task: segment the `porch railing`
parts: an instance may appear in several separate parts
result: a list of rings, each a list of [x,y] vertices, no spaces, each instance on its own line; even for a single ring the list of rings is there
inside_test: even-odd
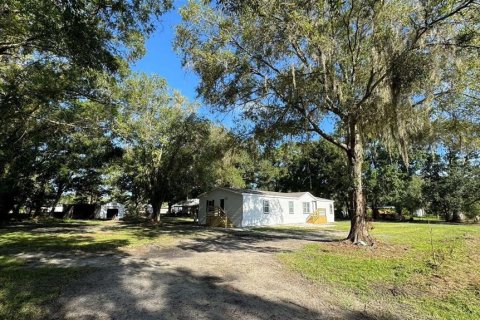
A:
[[[220,207],[216,206],[214,207],[209,207],[207,212],[206,219],[206,223],[208,226],[217,227],[222,227],[226,228],[233,227],[233,225],[226,212]]]
[[[317,208],[315,211],[308,216],[306,222],[312,224],[326,224],[327,222],[326,209],[324,208]]]

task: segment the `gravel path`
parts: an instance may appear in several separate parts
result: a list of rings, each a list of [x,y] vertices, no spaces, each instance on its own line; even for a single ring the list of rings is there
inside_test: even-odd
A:
[[[272,232],[221,231],[212,232],[212,236],[184,240],[171,247],[149,246],[139,250],[118,254],[66,256],[38,256],[22,257],[43,264],[53,264],[88,265],[97,267],[97,271],[89,274],[66,288],[56,303],[55,318],[60,319],[305,319],[360,318],[362,316],[339,310],[326,289],[311,283],[295,273],[289,272],[276,258],[277,253],[291,250],[316,241],[330,241],[336,234],[329,232],[313,234]]]

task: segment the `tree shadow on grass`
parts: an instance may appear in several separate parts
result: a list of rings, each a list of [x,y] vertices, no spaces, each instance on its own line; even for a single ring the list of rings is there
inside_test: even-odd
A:
[[[206,238],[194,239],[189,242],[179,244],[178,248],[186,251],[203,252],[229,252],[236,251],[255,252],[272,253],[285,251],[283,249],[273,244],[269,245],[265,245],[266,237],[251,237],[247,236],[239,237],[238,235],[230,234],[226,234],[213,238]],[[268,240],[272,241],[275,239],[270,239]]]
[[[20,231],[30,232],[35,233],[71,233],[86,232],[84,233],[92,232],[88,229],[91,229],[93,225],[87,221],[81,220],[73,222],[64,222],[55,220],[55,221],[36,222],[30,221],[23,222],[19,223],[12,223],[6,226],[0,227],[0,233]]]
[[[335,242],[343,240],[343,236],[339,236],[339,232],[328,230],[297,230],[269,228],[259,229],[234,229],[216,228],[201,226],[191,223],[186,224],[166,223],[159,225],[153,224],[149,222],[130,222],[126,221],[113,225],[106,225],[101,227],[101,232],[127,231],[138,239],[145,239],[149,240],[164,236],[168,236],[179,239],[183,242],[177,247],[181,249],[198,252],[217,251],[231,251],[238,250],[268,252],[279,252],[284,250],[276,247],[274,243],[279,241],[298,240],[313,242]],[[272,245],[266,245],[267,242]]]
[[[50,267],[36,268],[10,267],[4,265],[0,265],[0,319],[48,319],[48,310],[44,307],[53,300],[57,298],[62,288],[70,281],[81,276],[87,272],[88,268],[54,268]]]
[[[315,233],[307,234],[303,232],[277,232],[277,230],[271,231],[263,231],[220,229],[215,229],[218,235],[214,237],[204,238],[194,238],[189,242],[180,244],[178,247],[184,250],[189,250],[197,252],[232,251],[280,252],[289,251],[289,247],[292,247],[292,243],[285,246],[277,243],[288,241],[301,241],[331,243],[343,240],[343,238],[335,237],[330,234],[324,233]]]
[[[468,223],[456,222],[449,222],[442,220],[423,220],[415,219],[413,220],[407,220],[402,222],[405,223],[422,224],[426,224],[445,225],[468,225]],[[378,221],[381,222],[385,222],[398,223],[397,221]]]
[[[355,311],[337,310],[333,313],[327,307],[323,312],[321,307],[314,310],[308,308],[291,299],[274,301],[270,298],[244,291],[239,285],[232,283],[232,279],[211,275],[200,274],[192,270],[184,268],[170,268],[163,266],[152,267],[148,262],[131,265],[120,265],[108,272],[100,271],[77,283],[61,297],[56,306],[55,319],[192,319],[319,319],[400,319],[393,315],[378,315]]]
[[[115,224],[104,225],[100,227],[100,230],[104,232],[127,231],[140,239],[152,239],[163,235],[178,236],[187,236],[200,233],[206,230],[205,228],[192,223],[185,223],[181,224],[175,223],[166,223],[158,224],[147,221],[121,221]]]
[[[111,251],[123,246],[129,245],[132,239],[136,241],[159,239],[160,244],[162,235],[178,239],[182,242],[177,248],[181,250],[198,252],[217,251],[234,251],[281,252],[285,250],[274,243],[282,241],[297,240],[312,242],[333,242],[341,240],[337,233],[330,230],[305,230],[273,228],[251,229],[236,229],[210,228],[197,225],[193,223],[175,223],[173,218],[173,223],[166,223],[159,225],[144,221],[125,221],[92,225],[87,222],[69,223],[36,223],[13,226],[0,231],[0,253],[6,254],[42,251],[51,252],[69,252],[73,250],[88,252]],[[110,235],[117,239],[109,239]]]
[[[52,235],[46,234],[38,236],[39,235],[25,234],[16,234],[0,239],[0,254],[16,254],[30,252],[64,252],[72,254],[76,251],[93,252],[106,251],[110,251],[120,247],[128,245],[129,241],[125,239],[113,239],[97,241],[91,236],[75,235],[64,237],[57,235]]]
[[[334,242],[340,238],[345,237],[348,233],[347,231],[343,231],[333,230],[325,228],[321,228],[316,229],[305,227],[304,229],[296,227],[290,228],[261,227],[251,229],[252,231],[257,232],[277,235],[278,236],[285,236],[289,238],[296,239],[306,239],[314,241],[317,240],[324,242],[323,240],[328,241],[328,239],[332,239]]]
[[[392,316],[371,315],[361,312],[343,311],[337,315],[319,308],[312,310],[295,301],[268,298],[243,288],[241,283],[232,284],[232,275],[222,277],[210,274],[202,274],[190,269],[173,267],[170,261],[178,256],[174,252],[163,255],[155,255],[156,259],[134,257],[115,249],[127,244],[129,240],[111,240],[95,243],[90,236],[61,237],[57,235],[44,234],[31,238],[10,239],[1,248],[13,248],[15,253],[38,248],[70,254],[70,260],[61,260],[55,267],[46,260],[37,262],[35,268],[15,267],[8,270],[9,283],[0,284],[1,296],[15,302],[8,311],[6,318],[18,319],[39,317],[43,318],[102,319],[227,319],[231,318],[246,319],[330,319],[335,317],[343,319],[396,319]],[[161,234],[194,236],[193,241],[187,241],[172,249],[185,253],[227,251],[237,250],[241,251],[276,252],[282,250],[275,242],[291,239],[306,239],[294,234],[277,232],[219,229],[180,225],[155,226],[118,223],[145,237],[155,237]],[[87,251],[110,250],[108,256],[97,253],[93,255],[99,261],[82,270],[83,256],[67,250],[77,248]],[[47,314],[28,311],[55,299],[61,288],[65,288],[62,296]],[[116,226],[106,225],[99,227],[113,232]],[[333,241],[327,237],[319,236],[315,241]],[[86,261],[91,263],[92,257],[87,255]],[[78,281],[69,283],[76,276]]]

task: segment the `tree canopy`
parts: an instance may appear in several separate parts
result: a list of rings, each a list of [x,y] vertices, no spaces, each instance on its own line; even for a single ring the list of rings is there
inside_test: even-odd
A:
[[[139,57],[144,51],[144,40],[153,30],[153,18],[157,17],[170,7],[170,1],[151,1],[145,0],[133,1],[51,1],[29,0],[25,1],[7,0],[0,3],[0,120],[2,124],[0,131],[0,219],[11,210],[22,205],[23,199],[30,198],[36,184],[42,190],[43,182],[37,181],[39,177],[48,182],[46,172],[59,167],[46,165],[45,162],[60,161],[69,153],[59,141],[67,135],[71,141],[82,132],[88,135],[101,131],[111,118],[113,108],[107,87],[129,71],[127,62]],[[97,146],[101,151],[101,143]]]
[[[259,127],[275,128],[275,132],[314,132],[346,153],[350,167],[352,186],[352,227],[348,238],[354,242],[362,241],[371,242],[365,222],[366,215],[362,176],[365,143],[370,139],[381,139],[388,145],[397,145],[404,159],[408,159],[408,139],[416,130],[429,125],[433,118],[443,116],[442,108],[447,104],[451,107],[471,96],[478,97],[475,85],[478,79],[479,17],[479,5],[473,0],[457,1],[280,1],[242,1],[229,0],[225,1],[192,1],[182,10],[183,22],[178,28],[176,46],[183,55],[184,65],[194,70],[200,77],[199,94],[209,103],[223,110],[239,107]],[[321,126],[327,117],[333,120],[341,134],[339,139]]]
[[[220,128],[215,127],[208,121],[199,117],[196,113],[195,106],[178,93],[170,91],[163,79],[144,75],[134,75],[125,81],[120,88],[119,97],[120,104],[113,131],[124,151],[124,155],[120,167],[123,174],[119,176],[125,181],[129,181],[125,188],[132,196],[145,200],[152,206],[155,219],[160,221],[160,208],[164,202],[173,203],[217,185],[237,185],[242,183],[240,174],[229,157],[234,138]]]
[[[175,46],[183,60],[183,65],[199,75],[198,93],[201,100],[193,103],[169,87],[163,78],[133,73],[130,65],[145,53],[145,41],[154,31],[158,18],[172,7],[172,1],[130,0],[61,1],[7,0],[0,4],[0,201],[0,221],[11,212],[42,212],[67,198],[72,202],[96,203],[111,200],[125,201],[138,211],[149,202],[158,221],[161,205],[193,197],[215,186],[248,187],[279,191],[310,191],[319,196],[334,198],[338,206],[350,213],[352,221],[349,239],[353,242],[371,242],[366,225],[367,206],[376,212],[380,205],[394,205],[398,212],[426,207],[453,222],[465,214],[475,215],[480,206],[478,178],[480,135],[479,100],[480,5],[476,0],[368,1],[191,0],[181,11],[183,21],[177,28]],[[209,120],[196,110],[201,102],[217,111],[234,111],[254,134],[247,136]]]

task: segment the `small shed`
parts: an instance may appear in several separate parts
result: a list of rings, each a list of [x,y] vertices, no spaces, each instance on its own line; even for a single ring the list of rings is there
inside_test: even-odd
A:
[[[198,211],[199,203],[199,199],[189,199],[176,203],[172,205],[172,212],[176,214],[191,215],[195,215]]]
[[[96,219],[110,220],[117,219],[123,219],[125,216],[125,207],[121,204],[117,202],[110,202],[100,206],[100,208],[96,211],[95,216]]]
[[[199,196],[198,224],[225,226],[243,227],[256,226],[266,226],[286,224],[317,223],[328,223],[334,221],[334,200],[316,197],[308,192],[293,192],[289,193],[265,191],[261,190],[227,188],[216,188],[211,191],[203,194]]]
[[[414,209],[413,215],[417,217],[425,217],[426,215],[426,213],[424,209],[423,208],[419,208],[415,210]]]

